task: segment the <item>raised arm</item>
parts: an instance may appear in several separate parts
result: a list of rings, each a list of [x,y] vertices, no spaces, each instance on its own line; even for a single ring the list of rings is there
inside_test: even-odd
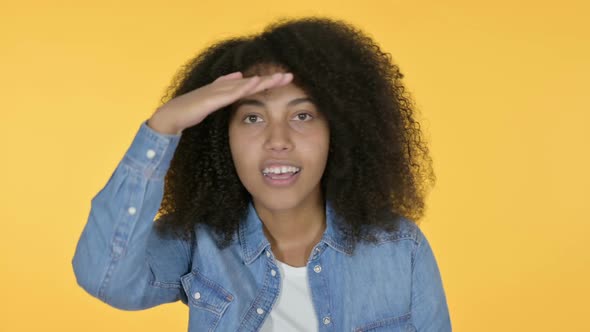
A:
[[[78,284],[90,294],[114,307],[127,310],[136,310],[148,308],[162,303],[176,301],[184,297],[178,278],[189,271],[189,256],[190,248],[187,243],[157,237],[153,227],[153,221],[162,200],[165,174],[181,135],[169,135],[157,133],[143,121],[131,145],[106,184],[92,199],[89,217],[80,237],[72,262]]]
[[[191,245],[178,239],[159,237],[155,231],[153,220],[160,206],[163,195],[165,176],[184,129],[200,123],[211,113],[234,102],[242,97],[272,87],[288,84],[293,77],[291,73],[243,78],[239,71],[217,78],[214,82],[174,98],[159,108],[148,121],[142,123],[131,145],[106,184],[92,199],[90,214],[78,242],[72,263],[78,284],[90,294],[116,308],[127,310],[141,310],[164,303],[181,300],[187,304],[187,299],[179,279],[190,271]]]

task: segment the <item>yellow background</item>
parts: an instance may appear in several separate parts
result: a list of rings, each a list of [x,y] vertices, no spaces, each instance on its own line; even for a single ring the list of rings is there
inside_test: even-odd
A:
[[[101,189],[128,147],[141,122],[151,115],[174,72],[211,41],[258,30],[277,16],[326,15],[351,21],[375,38],[401,68],[419,109],[431,145],[438,181],[428,200],[427,216],[421,224],[434,249],[443,277],[454,331],[590,331],[590,276],[589,223],[590,152],[588,84],[590,77],[590,11],[586,1],[354,1],[193,1],[4,1],[0,9],[1,191],[0,272],[2,331],[186,331],[188,309],[180,302],[137,312],[115,310],[85,293],[76,283],[71,266],[75,246],[89,213],[91,198]]]

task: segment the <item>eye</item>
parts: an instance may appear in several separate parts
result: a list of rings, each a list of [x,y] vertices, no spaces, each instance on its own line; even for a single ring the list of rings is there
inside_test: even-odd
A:
[[[249,114],[251,115],[247,115],[244,119],[244,122],[246,123],[250,123],[261,122],[259,121],[254,121],[260,116],[253,114]]]
[[[296,115],[296,118],[299,120],[303,121],[307,121],[307,120],[306,116],[310,118],[308,119],[314,118],[310,115],[312,114],[306,113],[300,113]]]

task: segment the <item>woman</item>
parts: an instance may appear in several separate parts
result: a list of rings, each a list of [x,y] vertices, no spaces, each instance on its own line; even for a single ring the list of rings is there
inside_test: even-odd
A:
[[[451,331],[451,324],[440,273],[431,246],[415,222],[423,215],[425,195],[435,178],[410,98],[404,90],[401,72],[368,36],[345,22],[323,17],[276,21],[259,34],[217,42],[182,68],[153,116],[141,124],[133,142],[103,189],[92,200],[90,214],[72,261],[78,283],[89,293],[114,307],[127,310],[138,310],[180,300],[189,306],[189,331]]]

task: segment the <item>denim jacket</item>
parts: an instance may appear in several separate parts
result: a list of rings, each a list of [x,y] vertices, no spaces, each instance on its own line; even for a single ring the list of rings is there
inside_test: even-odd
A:
[[[72,263],[77,282],[88,293],[113,307],[125,310],[139,310],[180,300],[189,307],[189,331],[258,331],[275,303],[281,288],[281,275],[269,243],[263,232],[262,223],[250,202],[248,217],[242,221],[231,245],[223,250],[216,245],[214,233],[204,225],[196,226],[195,242],[157,236],[152,226],[163,196],[164,178],[181,135],[167,135],[156,132],[143,121],[130,146],[104,187],[92,198],[89,216],[77,244]],[[408,219],[402,219],[401,227],[393,233],[377,234],[379,240],[377,244],[359,243],[354,251],[335,226],[334,213],[328,201],[326,207],[326,228],[322,238],[312,251],[307,263],[308,279],[319,331],[452,331],[444,289],[435,257],[427,239],[418,227]]]

